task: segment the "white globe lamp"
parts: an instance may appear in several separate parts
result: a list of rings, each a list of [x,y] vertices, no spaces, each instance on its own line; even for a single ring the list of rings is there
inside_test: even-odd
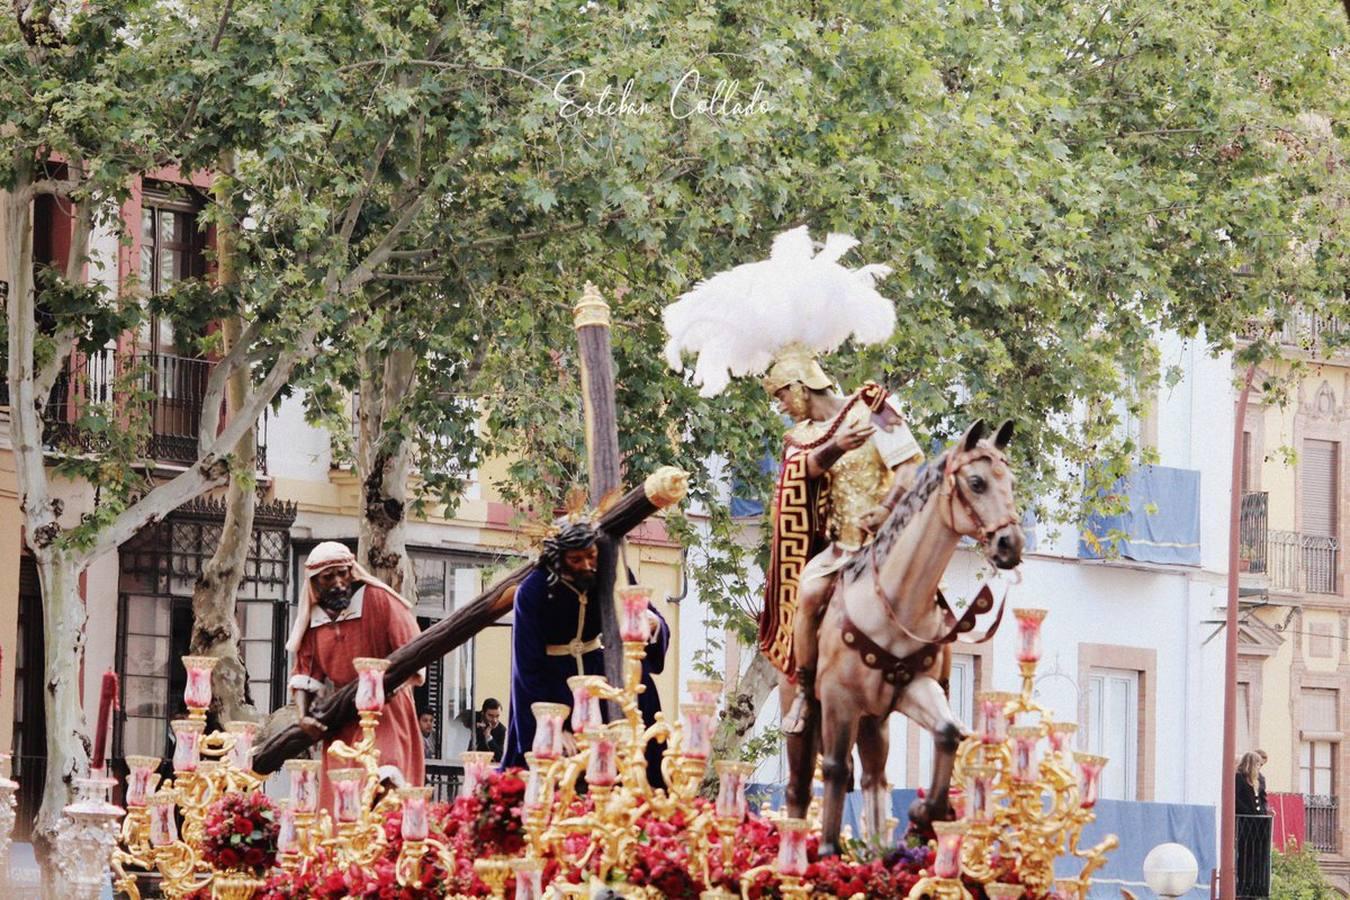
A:
[[[1194,887],[1198,871],[1197,859],[1187,847],[1176,843],[1163,843],[1153,848],[1146,857],[1143,864],[1144,880],[1158,897],[1175,898],[1184,895]]]

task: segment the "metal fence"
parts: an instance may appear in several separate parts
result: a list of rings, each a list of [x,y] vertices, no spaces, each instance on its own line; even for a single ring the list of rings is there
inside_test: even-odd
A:
[[[1272,831],[1273,817],[1267,816],[1236,815],[1236,895],[1241,898],[1268,898],[1270,894]]]
[[[452,802],[458,795],[463,776],[463,766],[441,764],[427,761],[426,768],[426,786],[433,788],[433,794],[432,798],[434,802]]]
[[[1339,852],[1340,842],[1338,800],[1335,796],[1321,795],[1304,795],[1305,823],[1305,845],[1318,852],[1333,853]]]
[[[1338,581],[1339,541],[1332,537],[1277,530],[1269,530],[1268,535],[1268,570],[1271,587],[1296,592],[1319,593],[1337,593]]]
[[[1268,492],[1244,492],[1241,497],[1239,532],[1240,544],[1240,558],[1245,571],[1255,574],[1265,573],[1267,569],[1268,541]]]

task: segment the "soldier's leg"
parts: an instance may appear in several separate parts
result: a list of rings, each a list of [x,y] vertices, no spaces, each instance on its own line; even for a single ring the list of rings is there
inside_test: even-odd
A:
[[[789,710],[783,721],[782,729],[785,734],[799,734],[804,731],[815,700],[815,670],[817,655],[817,634],[819,625],[834,578],[837,551],[832,547],[811,560],[804,569],[800,578],[794,627],[794,653],[796,664],[795,676],[797,693]]]

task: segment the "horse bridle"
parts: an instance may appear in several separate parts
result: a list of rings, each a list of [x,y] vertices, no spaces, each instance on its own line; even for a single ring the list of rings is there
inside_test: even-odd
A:
[[[956,502],[960,502],[966,514],[986,541],[990,540],[1001,529],[1019,521],[1019,517],[1011,512],[992,525],[986,525],[981,517],[962,489],[956,476],[961,469],[978,459],[987,459],[992,463],[1007,463],[1006,456],[999,450],[991,446],[978,446],[972,449],[951,453],[944,468],[942,493],[947,500],[947,525],[956,532]]]

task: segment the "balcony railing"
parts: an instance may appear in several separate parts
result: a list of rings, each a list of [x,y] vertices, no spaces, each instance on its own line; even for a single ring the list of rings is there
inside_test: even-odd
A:
[[[157,353],[134,355],[107,349],[72,359],[56,379],[44,413],[44,443],[53,450],[88,452],[97,450],[102,437],[98,428],[82,427],[82,418],[97,412],[113,416],[119,415],[119,405],[128,398],[144,399],[149,434],[143,452],[158,462],[191,466],[197,459],[197,441],[207,384],[214,361]],[[263,414],[258,427],[258,469],[266,472],[267,413]]]
[[[1350,323],[1336,317],[1317,316],[1306,312],[1297,312],[1285,318],[1281,327],[1272,337],[1278,343],[1294,348],[1311,351],[1326,346],[1334,353],[1342,354],[1350,351]],[[1258,323],[1247,327],[1243,336],[1251,340],[1264,331],[1264,326]]]
[[[1272,588],[1294,592],[1331,594],[1338,593],[1339,541],[1334,537],[1302,534],[1288,531],[1269,530],[1267,544],[1269,581]]]
[[[1243,492],[1241,499],[1239,529],[1241,570],[1251,573],[1259,574],[1267,572],[1268,540],[1268,492]]]
[[[1340,842],[1338,807],[1338,800],[1335,796],[1317,795],[1304,795],[1305,823],[1305,844],[1310,848],[1319,852],[1332,853],[1339,852]]]

